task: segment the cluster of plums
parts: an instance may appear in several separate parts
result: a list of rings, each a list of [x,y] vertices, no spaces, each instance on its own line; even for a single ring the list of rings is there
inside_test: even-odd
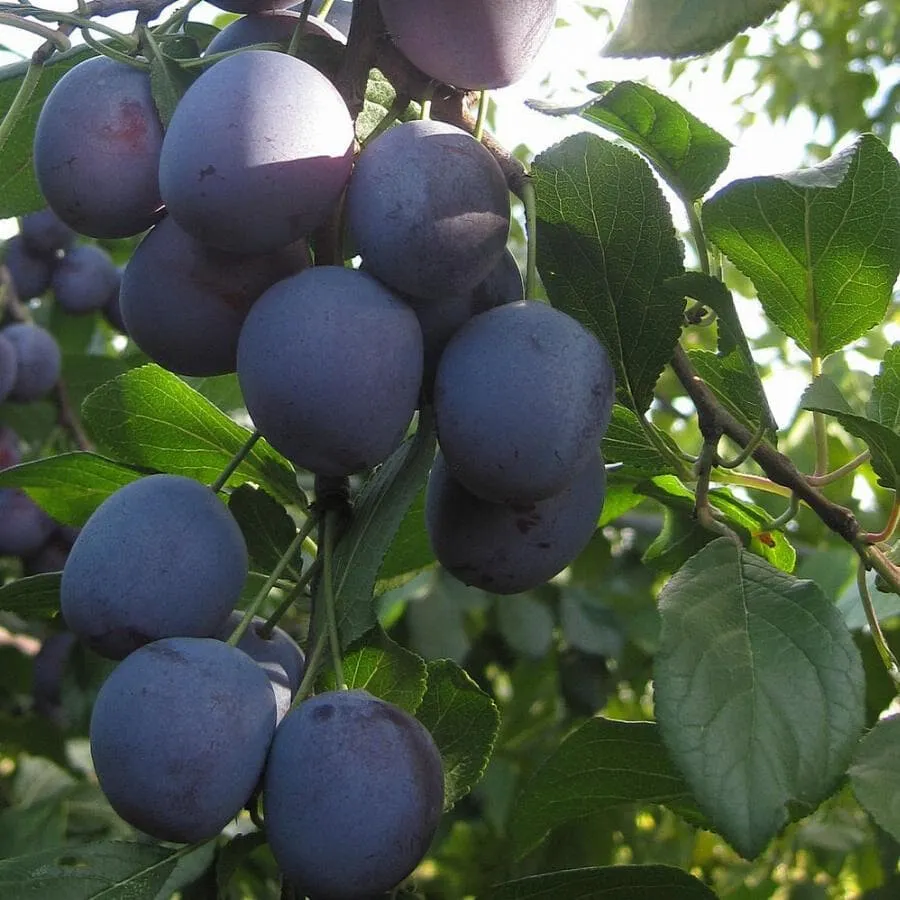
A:
[[[23,217],[20,232],[4,243],[3,262],[17,301],[28,301],[52,290],[55,302],[69,314],[86,314],[100,309],[115,326],[118,307],[119,272],[107,253],[94,244],[75,245],[76,234],[48,208]],[[29,321],[19,321],[13,313],[25,309],[21,304],[10,304],[7,296],[0,333],[0,402],[31,403],[49,395],[60,379],[62,358],[58,342],[50,331]],[[60,570],[76,533],[52,520],[20,489],[0,488],[0,556],[21,556],[25,575]],[[21,461],[21,442],[11,427],[0,424],[0,470],[17,464]]]
[[[123,330],[118,312],[120,273],[109,254],[103,248],[91,243],[76,244],[76,233],[51,210],[47,208],[23,217],[19,234],[13,236],[5,244],[3,261],[9,273],[18,299],[24,302],[41,296],[50,290],[57,305],[70,315],[84,315],[100,311],[114,327]],[[49,380],[51,365],[47,362],[45,380]]]
[[[90,720],[91,751],[99,784],[115,810],[129,823],[160,840],[194,843],[215,837],[253,798],[261,783],[267,838],[282,871],[302,893],[314,898],[367,897],[391,889],[413,870],[427,850],[443,808],[442,759],[427,730],[408,713],[363,691],[325,692],[290,709],[303,673],[304,655],[287,633],[257,617],[234,647],[226,642],[243,616],[234,610],[248,573],[248,554],[241,530],[222,500],[206,486],[181,476],[158,474],[136,480],[115,492],[97,508],[78,535],[62,573],[61,610],[67,626],[96,652],[121,661],[101,687]]]
[[[598,447],[610,417],[615,382],[608,356],[595,337],[572,318],[542,303],[526,301],[519,269],[506,247],[511,215],[503,170],[480,142],[454,125],[426,120],[392,125],[357,152],[352,118],[341,96],[323,72],[294,55],[246,46],[288,42],[300,18],[274,0],[221,0],[218,6],[247,15],[222,31],[205,52],[217,55],[190,86],[164,128],[154,103],[148,71],[100,56],[76,65],[56,84],[40,112],[33,149],[37,178],[49,207],[67,227],[97,239],[144,235],[122,274],[119,302],[126,334],[156,362],[175,373],[204,376],[236,372],[248,411],[259,431],[296,466],[324,476],[348,476],[380,465],[399,446],[421,404],[433,405],[440,446],[427,489],[426,520],[435,555],[459,579],[502,594],[528,590],[561,571],[588,543],[603,503],[606,481]],[[91,745],[100,785],[122,818],[160,839],[197,842],[213,836],[247,804],[261,778],[267,837],[280,867],[299,890],[313,898],[363,898],[389,890],[410,873],[427,850],[442,809],[441,757],[426,729],[401,709],[358,691],[324,693],[288,711],[304,663],[296,645],[257,622],[235,648],[226,642],[247,572],[247,552],[239,527],[214,492],[187,478],[155,474],[121,488],[99,507],[76,539],[63,570],[61,598],[65,623],[97,652],[122,661],[101,689],[91,722]],[[386,31],[400,52],[430,77],[466,89],[504,86],[522,76],[554,21],[556,0],[379,0]],[[356,267],[326,264],[314,254],[340,221]],[[342,36],[315,21],[306,27],[338,42]]]

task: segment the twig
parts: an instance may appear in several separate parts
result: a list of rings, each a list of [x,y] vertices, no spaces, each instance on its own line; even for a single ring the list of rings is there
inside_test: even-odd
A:
[[[58,379],[52,394],[57,410],[57,423],[71,435],[79,449],[83,451],[94,451],[94,446],[84,429],[78,416],[70,401],[67,389],[63,379]]]
[[[767,442],[762,440],[753,452],[752,457],[772,482],[785,486],[816,513],[826,526],[850,544],[856,544],[860,533],[860,526],[852,511],[830,501],[807,480],[788,457],[778,451]],[[718,429],[741,447],[747,446],[754,438],[753,432],[730,414],[718,400],[713,392],[698,375],[681,345],[675,349],[671,362],[674,371],[690,397],[697,411],[702,432]]]

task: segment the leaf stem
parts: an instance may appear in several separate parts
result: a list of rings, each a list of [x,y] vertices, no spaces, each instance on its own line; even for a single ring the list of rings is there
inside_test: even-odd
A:
[[[342,663],[342,657],[336,615],[333,581],[332,565],[336,535],[339,524],[339,516],[337,512],[329,510],[325,515],[323,581],[327,627],[336,682],[340,689],[346,689]]]
[[[318,573],[321,566],[321,558],[317,558],[303,573],[286,598],[259,629],[260,637],[268,638],[280,620],[303,593],[310,582]]]
[[[866,579],[867,567],[864,561],[860,560],[857,570],[857,583],[862,603],[873,640],[884,665],[889,675],[896,687],[900,687],[900,667],[895,656],[886,641],[874,608]]]
[[[860,535],[860,540],[870,543],[875,544],[890,540],[900,521],[900,500],[895,493],[894,500],[887,523],[882,531],[875,533],[867,532]]]
[[[254,446],[261,436],[260,431],[254,431],[232,458],[223,471],[210,487],[214,493],[220,492],[230,478],[252,450]]]
[[[705,441],[697,463],[697,484],[695,492],[695,515],[702,526],[707,529],[732,540],[740,548],[744,547],[738,535],[729,527],[715,518],[708,496],[712,467],[716,457],[716,449],[717,439]]]
[[[871,456],[871,452],[867,450],[837,469],[827,473],[819,475],[808,476],[807,480],[811,485],[819,487],[827,485],[839,480],[846,475],[854,471],[862,465],[870,460]]]
[[[800,505],[800,498],[793,493],[788,508],[780,515],[759,528],[760,532],[766,531],[770,532],[775,531],[782,530],[787,524],[795,519],[799,511]]]
[[[900,595],[900,569],[878,545],[870,544],[861,547],[857,546],[857,550],[869,566],[875,570],[889,586],[892,592]]]
[[[392,125],[396,122],[408,107],[410,102],[408,96],[397,94],[386,113],[365,139],[364,145],[367,145],[388,129]]]
[[[317,635],[315,643],[307,658],[304,673],[290,709],[293,710],[311,694],[321,663],[322,658],[328,643],[328,635],[323,631]]]
[[[66,34],[50,27],[14,14],[0,11],[0,24],[7,25],[24,30],[39,36],[50,42],[61,52],[71,49],[71,42]]]
[[[710,478],[717,483],[739,486],[791,499],[793,495],[791,488],[777,483],[765,477],[746,473],[718,470]]]
[[[698,208],[696,203],[692,202],[687,198],[681,198],[687,213],[689,225],[697,254],[700,267],[702,272],[708,276],[710,273],[709,252],[699,215],[697,210]]]
[[[639,414],[637,418],[641,428],[647,438],[660,454],[671,463],[682,480],[694,481],[696,475],[684,465],[684,460],[680,455],[676,455],[668,445],[662,440],[653,424],[647,420],[645,414]],[[697,465],[698,459],[689,458],[690,463]]]
[[[821,476],[828,471],[827,421],[825,415],[818,411],[813,411],[813,420],[816,455],[814,476]],[[811,372],[813,380],[822,375],[822,358],[815,354],[811,359]]]
[[[177,29],[187,18],[189,14],[202,0],[190,0],[184,6],[174,11],[170,17],[155,27],[154,31],[159,34],[165,34]]]
[[[736,468],[745,462],[754,452],[764,438],[767,429],[765,421],[761,421],[756,431],[750,441],[735,457],[730,460],[725,460],[719,457],[717,464],[720,468],[731,469]]]
[[[536,190],[532,179],[527,179],[521,187],[521,196],[524,206],[526,224],[527,246],[525,296],[526,300],[533,301],[537,299],[537,209]]]
[[[242,620],[228,639],[229,644],[235,647],[251,623],[254,617],[271,590],[282,574],[288,567],[309,533],[315,525],[315,517],[311,516],[307,520],[301,530],[296,535],[248,607]]]
[[[23,113],[25,108],[38,84],[43,70],[43,64],[31,61],[28,66],[14,98],[0,124],[0,152],[2,150]]]
[[[489,94],[487,90],[482,90],[480,93],[477,117],[473,136],[480,142],[482,141],[489,102]]]

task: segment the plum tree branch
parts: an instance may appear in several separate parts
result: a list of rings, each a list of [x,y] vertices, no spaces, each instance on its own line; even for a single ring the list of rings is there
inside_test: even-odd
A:
[[[83,451],[94,451],[94,446],[84,429],[78,416],[70,401],[65,383],[61,378],[54,387],[52,398],[55,404],[57,412],[57,421],[60,427],[70,434],[79,449]]]
[[[856,546],[860,536],[860,526],[852,511],[829,500],[807,480],[790,459],[766,441],[761,441],[752,453],[752,457],[772,482],[786,487],[817,514],[826,526],[850,544]],[[683,348],[678,344],[671,360],[673,370],[693,402],[698,414],[701,432],[705,435],[718,433],[726,435],[742,447],[748,446],[754,439],[754,433],[730,414],[719,402],[714,393],[698,375]]]

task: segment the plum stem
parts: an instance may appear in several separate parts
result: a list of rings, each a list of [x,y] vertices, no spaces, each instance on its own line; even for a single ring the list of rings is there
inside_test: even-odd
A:
[[[323,552],[323,571],[325,608],[327,620],[327,627],[336,682],[340,689],[346,689],[343,670],[340,642],[336,614],[333,581],[332,564],[337,533],[340,525],[339,515],[336,511],[330,510],[325,515],[324,543]]]
[[[235,647],[244,634],[274,585],[289,566],[316,523],[316,516],[310,516],[296,535],[246,610],[243,618],[226,642]]]
[[[313,578],[317,576],[321,567],[321,561],[318,557],[305,571],[290,591],[285,599],[266,621],[258,630],[259,635],[265,639],[270,637],[275,627],[283,616],[302,594]]]
[[[311,694],[322,658],[328,642],[328,635],[323,631],[317,635],[314,645],[307,656],[305,671],[302,679],[290,708],[292,710],[305,700]]]
[[[287,52],[292,57],[299,58],[301,42],[303,37],[306,32],[306,27],[310,12],[311,6],[311,0],[306,0],[303,4],[300,17],[293,31]]]
[[[254,431],[248,438],[240,449],[236,452],[223,471],[210,487],[213,492],[217,493],[221,491],[229,479],[249,454],[261,436],[260,431]]]

